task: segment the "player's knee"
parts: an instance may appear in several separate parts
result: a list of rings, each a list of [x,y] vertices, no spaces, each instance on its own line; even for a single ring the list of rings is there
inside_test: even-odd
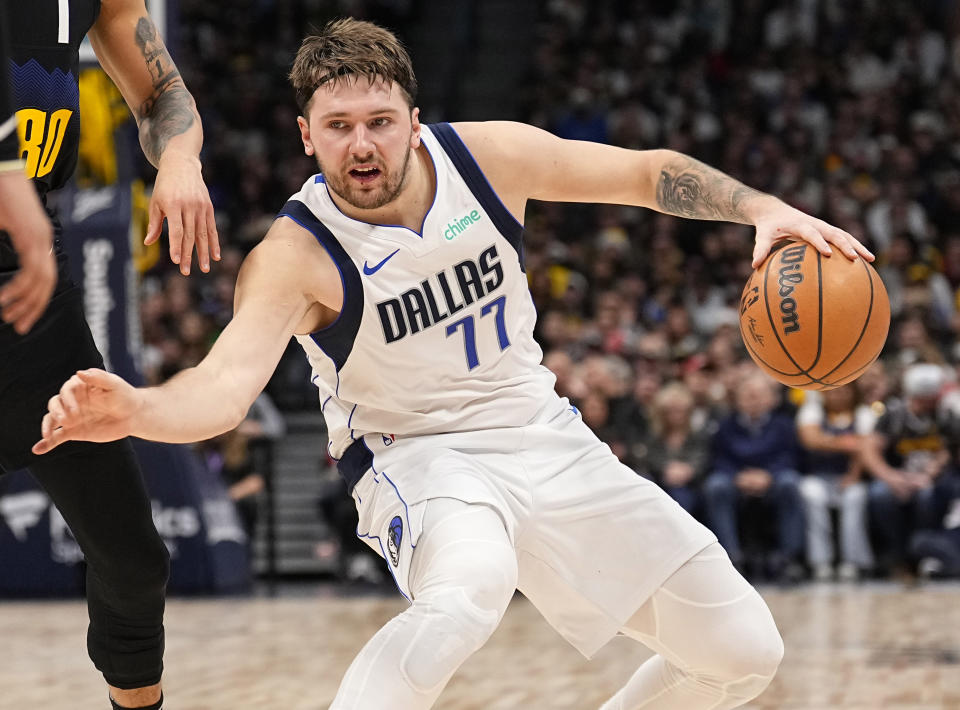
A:
[[[488,603],[495,600],[486,593],[478,595],[469,593],[465,588],[453,588],[433,597],[428,601],[414,603],[422,617],[419,633],[402,659],[402,668],[408,684],[419,693],[427,693],[442,683],[471,655],[483,645],[496,628],[507,604]]]
[[[420,631],[415,642],[404,656],[403,669],[410,686],[419,692],[427,692],[446,680],[464,661],[484,644],[498,625],[516,589],[517,579],[517,565],[514,549],[505,546],[488,546],[482,554],[463,559],[464,568],[462,578],[468,582],[423,597],[415,601],[413,611],[420,616]]]
[[[762,613],[758,613],[747,623],[741,625],[736,634],[723,633],[723,638],[715,647],[716,664],[713,670],[716,675],[727,682],[734,682],[739,684],[758,687],[757,694],[766,686],[775,674],[783,658],[784,646],[782,639],[770,614],[764,608]]]
[[[170,571],[170,557],[168,549],[160,536],[150,536],[138,550],[137,554],[112,558],[97,567],[94,572],[119,598],[136,599],[149,604],[158,599],[163,600]]]

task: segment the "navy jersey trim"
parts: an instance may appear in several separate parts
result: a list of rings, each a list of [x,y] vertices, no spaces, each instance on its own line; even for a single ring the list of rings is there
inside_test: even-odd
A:
[[[364,295],[361,279],[356,266],[333,234],[301,201],[291,199],[285,205],[277,215],[289,218],[312,233],[320,244],[328,253],[339,271],[343,290],[343,306],[335,321],[331,324],[310,334],[311,338],[334,363],[338,373],[343,367],[352,351],[361,322],[364,304]]]
[[[362,438],[354,441],[343,453],[337,464],[337,469],[347,486],[348,494],[352,494],[354,487],[368,470],[372,469],[373,461],[373,455]]]
[[[431,131],[451,160],[468,187],[490,217],[494,225],[517,252],[521,268],[525,272],[523,248],[523,236],[524,228],[507,209],[499,198],[465,144],[449,123],[429,124]]]

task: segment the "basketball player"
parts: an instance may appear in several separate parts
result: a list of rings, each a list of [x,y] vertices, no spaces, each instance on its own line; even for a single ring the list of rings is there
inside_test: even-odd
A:
[[[379,551],[411,606],[373,636],[347,671],[332,708],[413,710],[431,707],[452,674],[493,632],[518,587],[564,637],[588,657],[620,632],[657,651],[604,708],[715,710],[739,706],[765,689],[781,660],[783,644],[764,601],[736,571],[714,537],[658,488],[628,470],[584,425],[576,409],[557,395],[532,335],[535,313],[523,270],[522,221],[528,199],[617,203],[649,207],[685,217],[732,220],[757,226],[755,261],[759,263],[777,237],[800,236],[828,254],[832,245],[849,258],[870,254],[849,235],[680,154],[665,150],[637,152],[597,144],[563,141],[528,125],[505,122],[423,125],[414,106],[416,84],[409,58],[393,34],[368,23],[342,19],[303,41],[290,74],[302,112],[298,122],[304,148],[322,167],[285,206],[267,236],[248,256],[238,280],[235,316],[203,361],[157,388],[135,389],[116,376],[92,369],[78,372],[51,401],[35,451],[42,454],[69,440],[108,440],[128,435],[178,443],[203,439],[235,427],[270,376],[291,335],[296,335],[312,365],[330,435],[330,448],[360,510],[358,534]]]
[[[168,551],[153,525],[151,508],[130,443],[73,444],[56,456],[39,458],[29,451],[48,399],[76,368],[103,366],[83,314],[80,290],[72,283],[59,239],[54,242],[58,279],[48,309],[25,336],[39,300],[23,287],[37,248],[49,253],[50,242],[38,233],[35,247],[23,248],[28,235],[14,230],[11,239],[0,237],[0,285],[9,282],[2,294],[4,320],[17,326],[0,325],[0,471],[29,468],[60,510],[86,556],[89,619],[88,654],[106,679],[114,707],[161,707],[164,596],[168,569]],[[144,154],[159,169],[150,209],[147,242],[157,240],[165,217],[171,234],[171,257],[188,274],[195,243],[200,268],[206,271],[218,251],[212,208],[197,160],[203,136],[195,107],[141,0],[34,0],[22,2],[1,1],[12,46],[4,71],[9,68],[25,170],[42,199],[69,179],[77,160],[79,134],[78,97],[78,48],[88,29],[95,52],[137,117]],[[24,272],[16,276],[19,263],[13,244],[20,251]]]
[[[20,258],[20,272],[0,289],[0,315],[20,334],[26,333],[45,310],[56,282],[56,265],[52,250],[52,226],[32,186],[23,174],[24,163],[19,156],[19,145],[17,137],[17,122],[11,96],[7,68],[10,53],[3,8],[0,6],[0,229],[5,229]],[[13,309],[1,307],[8,302],[17,306]]]

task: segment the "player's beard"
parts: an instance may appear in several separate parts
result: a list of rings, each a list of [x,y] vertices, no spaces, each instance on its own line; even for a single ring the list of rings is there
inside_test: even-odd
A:
[[[319,162],[320,168],[329,189],[340,197],[353,207],[367,210],[380,208],[395,200],[405,185],[412,151],[408,148],[404,156],[403,162],[399,170],[389,171],[385,166],[380,167],[381,176],[380,186],[373,190],[364,189],[360,186],[355,184],[349,173],[352,168],[348,168],[341,173],[327,173]]]

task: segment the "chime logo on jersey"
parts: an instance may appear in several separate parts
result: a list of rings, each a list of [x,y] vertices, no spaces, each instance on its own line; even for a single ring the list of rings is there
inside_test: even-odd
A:
[[[467,259],[424,280],[416,287],[409,289],[398,297],[379,302],[377,307],[386,343],[389,344],[426,329],[446,319],[467,306],[484,298],[503,284],[504,274],[496,247],[492,245],[481,253],[476,260]]]
[[[387,546],[391,561],[394,567],[397,567],[399,563],[400,545],[402,540],[403,530],[403,524],[400,516],[395,516],[391,521],[389,526]]]

